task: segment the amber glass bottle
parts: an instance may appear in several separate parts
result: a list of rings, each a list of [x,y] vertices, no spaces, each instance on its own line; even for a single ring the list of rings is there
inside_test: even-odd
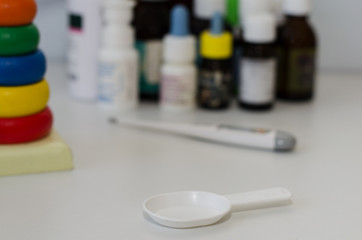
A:
[[[310,11],[310,4],[309,0],[286,0],[285,2],[283,11],[286,16],[285,24],[281,31],[279,43],[281,45],[279,58],[277,96],[281,99],[296,101],[303,101],[312,99],[314,94],[316,70],[316,62],[317,40],[313,29],[308,20],[308,15]]]

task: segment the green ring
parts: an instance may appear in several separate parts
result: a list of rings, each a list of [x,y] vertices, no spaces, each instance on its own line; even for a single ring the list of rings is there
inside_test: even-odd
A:
[[[40,36],[39,32],[37,28],[33,23],[29,25],[16,27],[0,27],[0,56],[10,56],[26,54],[35,51],[38,47]]]

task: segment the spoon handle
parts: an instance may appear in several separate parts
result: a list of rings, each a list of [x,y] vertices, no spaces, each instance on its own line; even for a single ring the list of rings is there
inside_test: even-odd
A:
[[[224,196],[230,201],[231,205],[231,211],[234,212],[249,210],[259,209],[264,208],[279,206],[291,204],[292,194],[287,190],[283,188],[271,188],[273,189],[268,189],[255,191],[236,194]]]

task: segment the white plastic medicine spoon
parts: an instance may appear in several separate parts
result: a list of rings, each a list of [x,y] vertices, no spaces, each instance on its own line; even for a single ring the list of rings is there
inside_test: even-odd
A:
[[[154,196],[146,200],[143,205],[144,211],[157,223],[161,225],[173,228],[190,228],[210,225],[215,223],[231,212],[236,212],[246,210],[258,209],[263,208],[290,204],[292,195],[288,190],[281,188],[275,188],[271,189],[268,189],[231,195],[223,196],[212,193],[191,191],[189,192],[181,192],[171,193]]]

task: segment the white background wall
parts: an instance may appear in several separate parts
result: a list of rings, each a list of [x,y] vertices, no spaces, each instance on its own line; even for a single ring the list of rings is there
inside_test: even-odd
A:
[[[332,70],[358,72],[362,72],[362,0],[313,0],[313,12],[311,21],[314,25],[319,37],[320,48],[319,55],[320,67],[324,70]],[[42,36],[41,47],[46,53],[49,60],[60,61],[64,61],[66,52],[66,27],[67,23],[66,12],[66,0],[37,0],[39,6],[38,15],[35,22],[40,29]]]

